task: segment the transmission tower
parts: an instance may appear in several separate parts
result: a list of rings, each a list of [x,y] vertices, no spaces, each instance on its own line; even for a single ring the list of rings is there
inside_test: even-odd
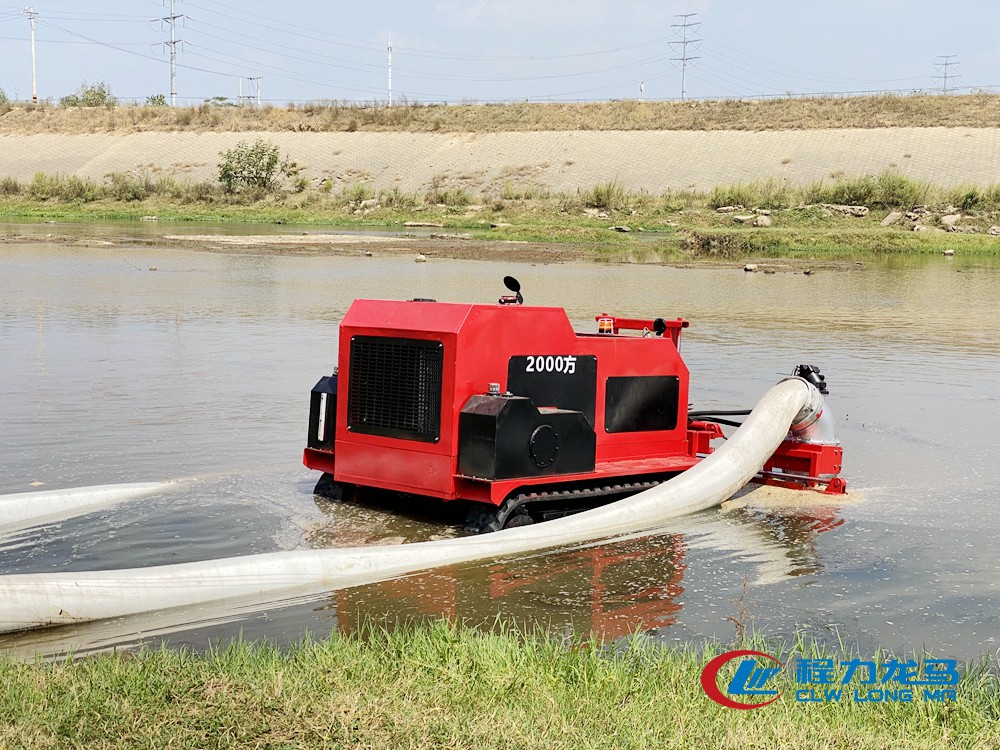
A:
[[[393,107],[392,94],[392,56],[391,29],[388,36],[387,51],[387,78],[388,100],[388,107]]]
[[[248,81],[250,84],[250,97],[256,97],[256,104],[258,108],[262,105],[261,92],[261,82],[262,76],[258,75],[256,76],[248,77]]]
[[[702,39],[689,38],[688,35],[689,28],[694,34],[702,23],[698,22],[691,22],[690,19],[698,14],[696,13],[690,13],[686,14],[677,14],[677,18],[683,19],[681,23],[672,25],[672,28],[681,28],[682,40],[668,43],[675,48],[679,47],[681,51],[681,57],[677,58],[671,58],[673,61],[681,63],[682,76],[681,81],[681,100],[683,101],[686,96],[686,69],[688,62],[700,59],[696,56],[693,57],[688,55],[688,45],[700,43]]]
[[[185,18],[184,14],[176,14],[175,5],[176,0],[170,0],[170,14],[155,20],[161,21],[161,27],[163,23],[169,24],[170,36],[169,41],[163,42],[164,46],[168,48],[170,53],[170,88],[171,106],[176,106],[176,60],[177,44],[183,44],[183,40],[176,39],[176,29],[177,21]]]
[[[951,60],[958,55],[940,55],[936,57],[943,61],[934,65],[935,69],[943,71],[941,75],[932,76],[932,79],[942,81],[942,93],[948,93],[948,83],[949,79],[954,79],[961,76],[949,72],[949,67],[960,65],[957,61]]]
[[[243,78],[238,78],[238,94],[237,101],[239,105],[256,102],[257,107],[261,107],[261,100],[260,83],[262,76],[248,76],[246,79],[248,83],[248,94],[244,97],[243,90]]]

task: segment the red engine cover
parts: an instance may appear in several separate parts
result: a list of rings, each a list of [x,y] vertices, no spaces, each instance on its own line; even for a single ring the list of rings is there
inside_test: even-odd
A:
[[[688,445],[687,420],[689,373],[678,351],[682,320],[668,321],[664,336],[621,335],[618,329],[643,326],[653,329],[653,322],[614,318],[614,334],[577,334],[563,309],[531,306],[356,300],[340,325],[339,372],[334,451],[306,449],[305,464],[334,474],[336,481],[450,499],[462,498],[497,503],[516,487],[686,470],[698,460]],[[536,406],[584,411],[597,436],[594,472],[491,480],[458,474],[459,414],[471,396],[487,393],[493,383],[502,391],[530,397]],[[645,399],[644,416],[636,417],[635,402]],[[658,399],[659,408],[649,409],[649,398]]]

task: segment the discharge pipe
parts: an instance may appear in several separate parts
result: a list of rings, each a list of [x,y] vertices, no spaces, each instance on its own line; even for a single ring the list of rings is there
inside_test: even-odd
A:
[[[102,485],[89,487],[43,491],[37,491],[0,495],[0,533],[6,533],[21,528],[70,518],[115,505],[134,498],[159,491],[169,486],[170,482],[155,483],[137,483]]]
[[[485,535],[403,545],[280,552],[145,568],[90,572],[47,573],[0,576],[0,633],[93,620],[234,598],[265,597],[275,594],[333,590],[378,581],[429,568],[595,540],[656,527],[668,519],[716,506],[742,488],[760,469],[789,433],[790,426],[810,421],[814,409],[822,409],[823,401],[815,386],[795,376],[778,383],[764,395],[742,425],[720,448],[685,472],[652,489],[608,505],[536,525],[513,528]]]

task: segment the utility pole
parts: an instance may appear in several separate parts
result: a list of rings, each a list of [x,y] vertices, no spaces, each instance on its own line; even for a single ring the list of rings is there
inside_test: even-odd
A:
[[[33,105],[37,106],[38,100],[36,82],[36,63],[35,40],[35,21],[37,17],[37,12],[33,10],[33,7],[28,7],[21,13],[28,16],[30,28],[31,49],[32,71],[32,97]]]
[[[701,43],[702,39],[692,39],[688,38],[688,30],[691,29],[693,34],[701,26],[701,22],[691,22],[690,19],[698,14],[696,13],[689,13],[687,14],[679,14],[675,17],[683,19],[682,23],[672,25],[672,28],[680,28],[682,31],[682,40],[678,42],[670,42],[669,44],[674,47],[680,46],[681,52],[681,57],[670,59],[681,63],[682,74],[681,85],[681,100],[683,101],[686,96],[686,69],[688,62],[699,59],[696,55],[695,57],[688,56],[687,49],[689,44]]]
[[[185,17],[184,14],[178,15],[175,10],[175,0],[170,0],[170,15],[157,19],[162,23],[168,23],[170,27],[170,40],[163,43],[170,49],[170,88],[171,106],[176,106],[176,50],[178,44],[183,44],[183,40],[176,39],[176,22]]]
[[[948,84],[949,78],[958,78],[958,75],[949,73],[949,66],[958,66],[959,62],[951,61],[958,55],[939,55],[938,58],[943,61],[939,63],[935,63],[935,68],[942,71],[942,75],[936,76],[932,76],[932,79],[939,80],[943,80],[942,93],[948,94]]]
[[[391,33],[391,28],[389,31],[387,49],[387,77],[388,99],[388,107],[392,108],[392,56]]]

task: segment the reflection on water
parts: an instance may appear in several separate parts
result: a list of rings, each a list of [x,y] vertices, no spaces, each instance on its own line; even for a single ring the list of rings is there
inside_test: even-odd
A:
[[[831,507],[818,507],[815,517],[806,512],[761,514],[749,511],[749,506],[717,519],[704,515],[670,524],[674,531],[638,534],[577,548],[534,555],[463,569],[444,569],[337,592],[331,602],[338,628],[349,631],[370,620],[411,619],[431,615],[464,622],[488,622],[492,616],[528,629],[542,625],[556,632],[571,632],[608,640],[673,626],[685,602],[687,560],[693,548],[740,559],[754,584],[768,584],[818,572],[821,566],[814,538],[844,522]]]
[[[993,540],[1000,474],[992,442],[981,428],[1000,422],[1000,312],[1000,262],[979,258],[895,258],[846,272],[762,275],[737,270],[441,261],[418,264],[401,257],[279,257],[207,254],[147,247],[72,247],[38,244],[0,247],[0,492],[134,481],[191,478],[177,490],[0,540],[0,573],[128,567],[295,548],[400,543],[459,534],[458,524],[448,516],[389,513],[371,506],[316,504],[311,489],[316,477],[300,466],[310,387],[337,362],[336,324],[355,297],[494,301],[505,273],[519,277],[528,303],[565,306],[578,329],[592,326],[595,311],[691,319],[682,348],[691,372],[695,408],[745,407],[800,361],[820,365],[831,383],[830,405],[838,414],[853,502],[832,507],[827,498],[797,506],[767,503],[755,497],[638,536],[526,557],[461,566],[272,606],[230,603],[0,639],[0,645],[43,651],[96,648],[148,638],[198,645],[237,633],[286,641],[335,627],[351,629],[364,617],[450,617],[486,624],[498,616],[525,624],[609,637],[640,630],[666,641],[729,637],[744,578],[751,582],[745,602],[757,627],[778,636],[801,630],[861,644],[933,649],[940,654],[974,658],[994,647],[1000,604]]]
[[[635,632],[672,624],[681,608],[678,598],[683,591],[684,553],[682,535],[667,535],[607,543],[601,546],[549,554],[543,557],[505,561],[469,571],[437,571],[339,592],[332,598],[339,630],[353,631],[362,623],[387,617],[407,619],[430,615],[463,622],[483,622],[484,613],[495,612],[503,619],[530,629],[540,623],[556,631],[581,633],[611,640]]]

